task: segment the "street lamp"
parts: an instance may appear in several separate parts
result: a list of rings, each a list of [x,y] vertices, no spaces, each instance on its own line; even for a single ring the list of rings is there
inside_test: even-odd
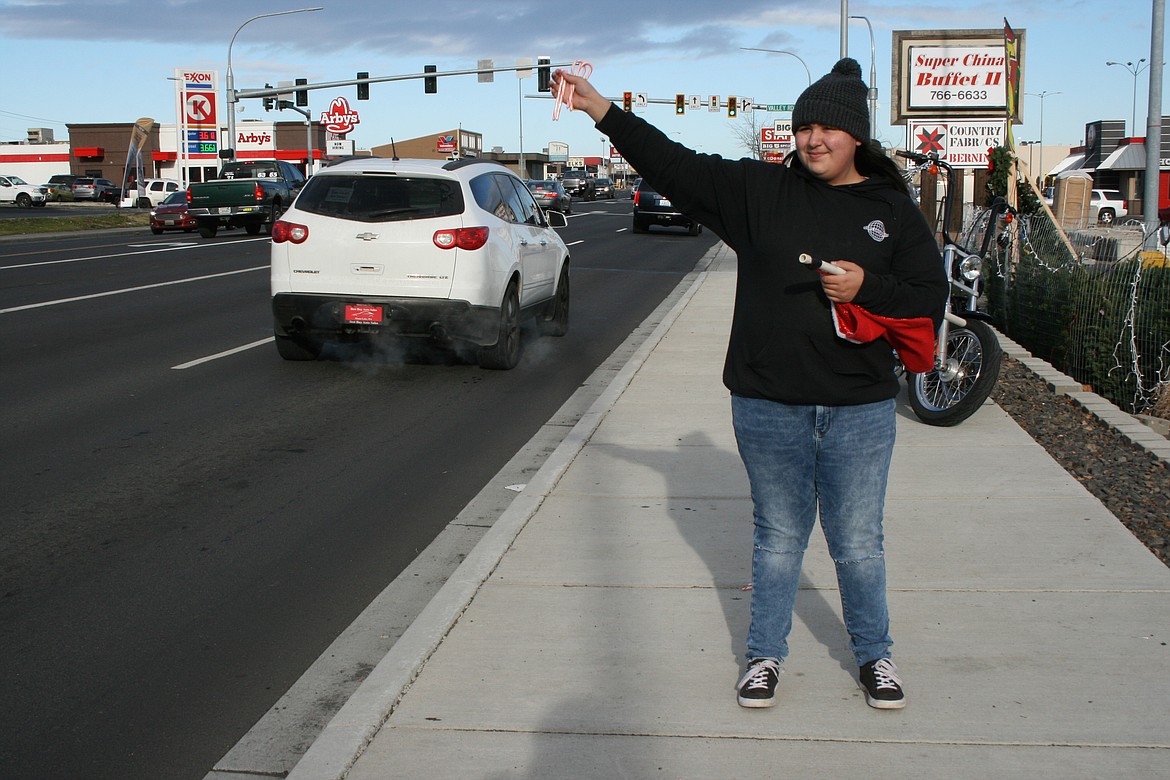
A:
[[[868,29],[871,43],[871,64],[869,84],[870,124],[870,138],[875,140],[877,133],[877,118],[876,120],[878,90],[876,86],[876,49],[872,26],[869,19],[862,15],[852,15],[849,19],[857,19],[865,21]]]
[[[226,95],[228,127],[228,138],[231,154],[231,160],[235,160],[236,135],[235,130],[235,110],[237,101],[232,66],[232,48],[237,35],[247,24],[258,19],[262,18],[306,12],[324,10],[321,7],[306,8],[261,14],[245,20],[236,30],[229,41],[226,78]]]
[[[1041,98],[1039,143],[1041,147],[1040,156],[1040,162],[1041,176],[1044,177],[1044,162],[1043,158],[1044,152],[1044,101],[1047,96],[1062,94],[1060,91],[1049,91],[1045,90],[1038,93],[1027,93],[1025,94]]]
[[[1034,146],[1040,143],[1038,140],[1022,140],[1018,142],[1022,146],[1029,146],[1029,157],[1028,166],[1030,175],[1034,175],[1034,170],[1032,166],[1032,158]],[[1043,162],[1041,158],[1041,166]]]
[[[1140,58],[1136,64],[1132,62],[1123,62],[1108,61],[1105,65],[1110,66],[1116,65],[1121,66],[1130,72],[1133,76],[1134,83],[1133,88],[1133,99],[1132,103],[1130,128],[1132,133],[1136,136],[1136,92],[1137,78],[1138,74],[1148,66],[1145,58]],[[1146,66],[1141,64],[1146,62]]]
[[[808,85],[811,86],[811,73],[807,65],[803,59],[794,53],[789,51],[768,49],[751,47],[739,47],[743,50],[765,52],[769,53],[784,54],[796,58],[802,65],[806,71],[806,76],[808,81]]]

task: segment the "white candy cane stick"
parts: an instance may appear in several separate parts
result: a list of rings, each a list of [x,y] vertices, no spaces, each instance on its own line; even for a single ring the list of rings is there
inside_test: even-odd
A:
[[[575,91],[575,86],[563,79],[559,82],[557,93],[554,99],[554,106],[552,116],[553,121],[559,120],[559,116],[562,105],[568,106],[572,111],[572,101]],[[578,60],[571,65],[569,72],[573,75],[588,79],[592,72],[593,66],[589,62]]]
[[[799,261],[813,269],[826,273],[838,275],[845,274],[845,270],[827,261],[822,261],[814,258],[810,255],[806,253],[802,253],[799,257]]]

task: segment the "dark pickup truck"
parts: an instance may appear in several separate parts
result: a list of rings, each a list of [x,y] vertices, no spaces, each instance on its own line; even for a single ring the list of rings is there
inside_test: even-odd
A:
[[[596,200],[595,181],[588,177],[585,171],[569,170],[562,175],[562,183],[566,192],[572,197],[577,197],[589,201]]]
[[[249,235],[256,235],[266,228],[270,231],[272,225],[292,202],[305,182],[305,177],[296,167],[282,160],[232,161],[224,165],[217,179],[207,182],[190,184],[187,190],[188,214],[196,220],[200,236],[207,238],[214,237],[219,227],[233,228],[242,226]]]

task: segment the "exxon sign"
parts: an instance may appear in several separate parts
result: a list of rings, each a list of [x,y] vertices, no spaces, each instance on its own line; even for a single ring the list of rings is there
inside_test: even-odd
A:
[[[322,113],[320,121],[328,132],[342,136],[350,133],[359,122],[359,116],[356,110],[351,109],[345,97],[335,97],[332,102],[328,111]]]

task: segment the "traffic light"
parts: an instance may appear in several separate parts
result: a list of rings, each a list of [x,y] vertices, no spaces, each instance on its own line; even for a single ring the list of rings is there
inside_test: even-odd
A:
[[[737,104],[737,98],[734,96],[729,96],[727,105],[728,109],[728,118],[736,118],[738,113]]]
[[[551,92],[551,87],[550,83],[551,75],[551,58],[548,56],[538,56],[537,61],[537,83],[539,92]]]
[[[433,94],[437,93],[437,77],[433,76],[424,77],[424,93],[429,94]],[[424,68],[424,73],[437,73],[437,66],[433,65],[426,65]]]
[[[676,115],[683,115],[685,111],[686,100],[685,95],[681,94],[676,94]]]
[[[265,96],[263,99],[263,106],[265,111],[270,111],[273,107],[274,109],[275,99],[273,96]],[[266,83],[265,88],[271,89],[273,85]]]
[[[369,100],[369,83],[357,83],[357,100]],[[357,72],[356,77],[359,81],[370,77],[368,72]]]
[[[295,90],[295,105],[298,107],[306,107],[309,105],[308,94],[308,90]],[[294,85],[298,86],[307,85],[307,79],[303,78],[297,78]]]
[[[632,111],[633,105],[633,93],[628,91],[623,93],[623,110],[627,112]]]

